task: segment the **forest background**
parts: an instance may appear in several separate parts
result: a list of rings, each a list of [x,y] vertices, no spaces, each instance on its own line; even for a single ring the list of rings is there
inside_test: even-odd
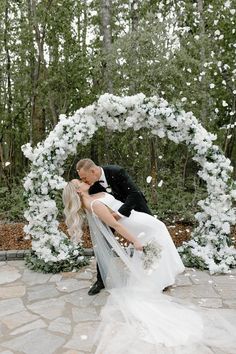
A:
[[[234,178],[236,178],[236,115],[235,111],[236,95],[236,56],[235,29],[236,11],[233,1],[213,0],[160,1],[150,0],[86,0],[14,0],[1,0],[0,5],[0,221],[22,221],[26,201],[23,195],[22,179],[30,169],[29,161],[22,155],[21,146],[29,142],[34,146],[45,138],[57,123],[60,114],[70,115],[78,109],[91,104],[106,92],[122,96],[143,92],[146,96],[160,95],[172,104],[181,105],[185,111],[191,111],[207,130],[217,135],[216,142],[234,166]],[[68,158],[65,165],[65,179],[76,177],[75,164],[79,158],[89,157],[99,164],[117,164],[126,168],[146,196],[153,213],[166,222],[180,221],[190,223],[194,222],[194,213],[199,209],[197,202],[207,195],[205,183],[197,176],[198,166],[192,159],[192,154],[184,144],[177,145],[165,138],[154,137],[144,129],[137,131],[131,129],[121,133],[111,132],[104,128],[99,130],[87,146],[78,145],[77,154]],[[59,206],[62,198],[58,194]]]

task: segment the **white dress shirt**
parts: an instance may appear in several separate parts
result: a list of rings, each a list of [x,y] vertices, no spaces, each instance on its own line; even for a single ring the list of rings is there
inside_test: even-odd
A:
[[[105,188],[109,187],[108,186],[108,185],[105,175],[103,168],[101,168],[101,173],[100,180],[104,182],[98,182]]]
[[[103,168],[101,166],[101,175],[99,180],[103,181],[104,182],[99,182],[101,186],[102,186],[106,189],[108,186],[108,185],[105,175]],[[117,213],[121,218],[125,216],[123,215],[117,211],[116,213]]]

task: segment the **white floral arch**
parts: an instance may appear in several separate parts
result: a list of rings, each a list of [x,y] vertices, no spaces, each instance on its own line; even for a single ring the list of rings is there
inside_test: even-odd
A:
[[[203,168],[197,173],[207,183],[208,197],[198,203],[202,210],[195,215],[198,225],[192,233],[192,239],[181,246],[179,250],[185,263],[192,266],[202,267],[209,269],[211,273],[225,272],[236,265],[236,251],[234,247],[228,245],[230,230],[230,225],[236,224],[236,208],[233,208],[233,199],[236,199],[236,183],[231,180],[230,176],[233,169],[229,160],[221,153],[219,148],[212,143],[217,137],[204,129],[191,112],[185,112],[177,107],[171,106],[164,99],[157,96],[149,98],[142,94],[128,97],[118,97],[109,94],[105,94],[99,98],[98,102],[85,108],[81,108],[70,116],[60,115],[60,121],[44,142],[40,143],[33,150],[29,143],[22,147],[25,156],[32,161],[31,171],[25,179],[24,187],[28,195],[29,208],[24,214],[29,223],[24,229],[27,235],[32,237],[32,248],[36,253],[37,257],[47,262],[57,262],[61,260],[67,260],[77,252],[76,246],[69,242],[65,234],[58,230],[57,207],[53,197],[53,191],[64,188],[65,182],[62,177],[64,162],[69,154],[75,154],[78,143],[87,144],[97,129],[104,126],[113,131],[123,131],[130,127],[136,130],[143,128],[149,128],[152,134],[162,138],[166,136],[176,143],[184,143],[193,151],[194,159]]]

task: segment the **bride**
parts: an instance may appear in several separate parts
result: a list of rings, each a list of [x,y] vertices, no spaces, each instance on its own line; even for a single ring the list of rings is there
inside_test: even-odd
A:
[[[167,229],[163,223],[149,214],[132,210],[130,217],[123,217],[118,221],[112,216],[111,212],[117,211],[123,203],[115,198],[110,194],[104,192],[91,195],[88,192],[90,185],[75,179],[68,183],[63,193],[63,199],[65,207],[66,220],[70,233],[75,234],[81,229],[80,220],[76,214],[82,207],[86,210],[92,238],[94,250],[99,266],[103,272],[102,277],[107,289],[108,285],[106,279],[108,270],[104,264],[105,256],[103,246],[106,246],[106,251],[111,252],[111,247],[115,248],[116,254],[121,252],[124,257],[121,257],[122,261],[128,262],[131,266],[136,267],[135,272],[142,271],[141,262],[138,262],[141,256],[142,246],[149,241],[156,240],[162,249],[162,256],[158,267],[151,276],[155,284],[156,289],[161,290],[175,283],[175,279],[176,275],[184,271],[184,266]],[[132,259],[128,256],[116,240],[112,232],[105,225],[115,229],[115,231],[133,244],[134,250]],[[95,228],[99,229],[99,233],[103,235],[106,229],[105,235],[98,240],[97,232],[93,232]],[[72,204],[75,211],[75,216],[71,216]],[[128,250],[133,251],[131,245]],[[77,193],[79,193],[81,200]],[[106,241],[104,243],[104,236]],[[137,269],[138,265],[140,269]]]
[[[165,287],[174,284],[176,275],[184,271],[184,266],[165,225],[151,215],[133,210],[130,216],[115,220],[111,213],[116,211],[121,207],[122,203],[111,195],[105,192],[89,195],[89,185],[78,180],[73,180],[68,183],[63,192],[64,210],[69,233],[73,238],[79,240],[81,233],[81,210],[85,211],[88,220],[93,247],[105,286],[109,293],[108,299],[101,312],[101,321],[94,340],[96,354],[141,354],[145,352],[149,354],[207,354],[214,353],[210,347],[214,347],[227,350],[226,354],[235,353],[236,345],[234,338],[235,328],[231,328],[231,325],[213,311],[205,311],[181,304],[175,299],[161,292]],[[156,267],[145,269],[143,263],[143,252],[145,245],[155,242],[161,247],[161,257]],[[112,232],[110,226],[131,243],[127,250],[121,246]]]

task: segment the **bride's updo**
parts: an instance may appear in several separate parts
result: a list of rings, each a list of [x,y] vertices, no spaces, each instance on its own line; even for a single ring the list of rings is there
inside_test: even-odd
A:
[[[64,188],[62,196],[64,207],[65,222],[68,228],[68,232],[71,238],[71,241],[75,244],[79,244],[77,243],[81,242],[81,238],[83,234],[82,227],[83,221],[83,217],[84,213],[82,207],[82,203],[80,198],[77,192],[78,187],[76,187],[72,180]]]

